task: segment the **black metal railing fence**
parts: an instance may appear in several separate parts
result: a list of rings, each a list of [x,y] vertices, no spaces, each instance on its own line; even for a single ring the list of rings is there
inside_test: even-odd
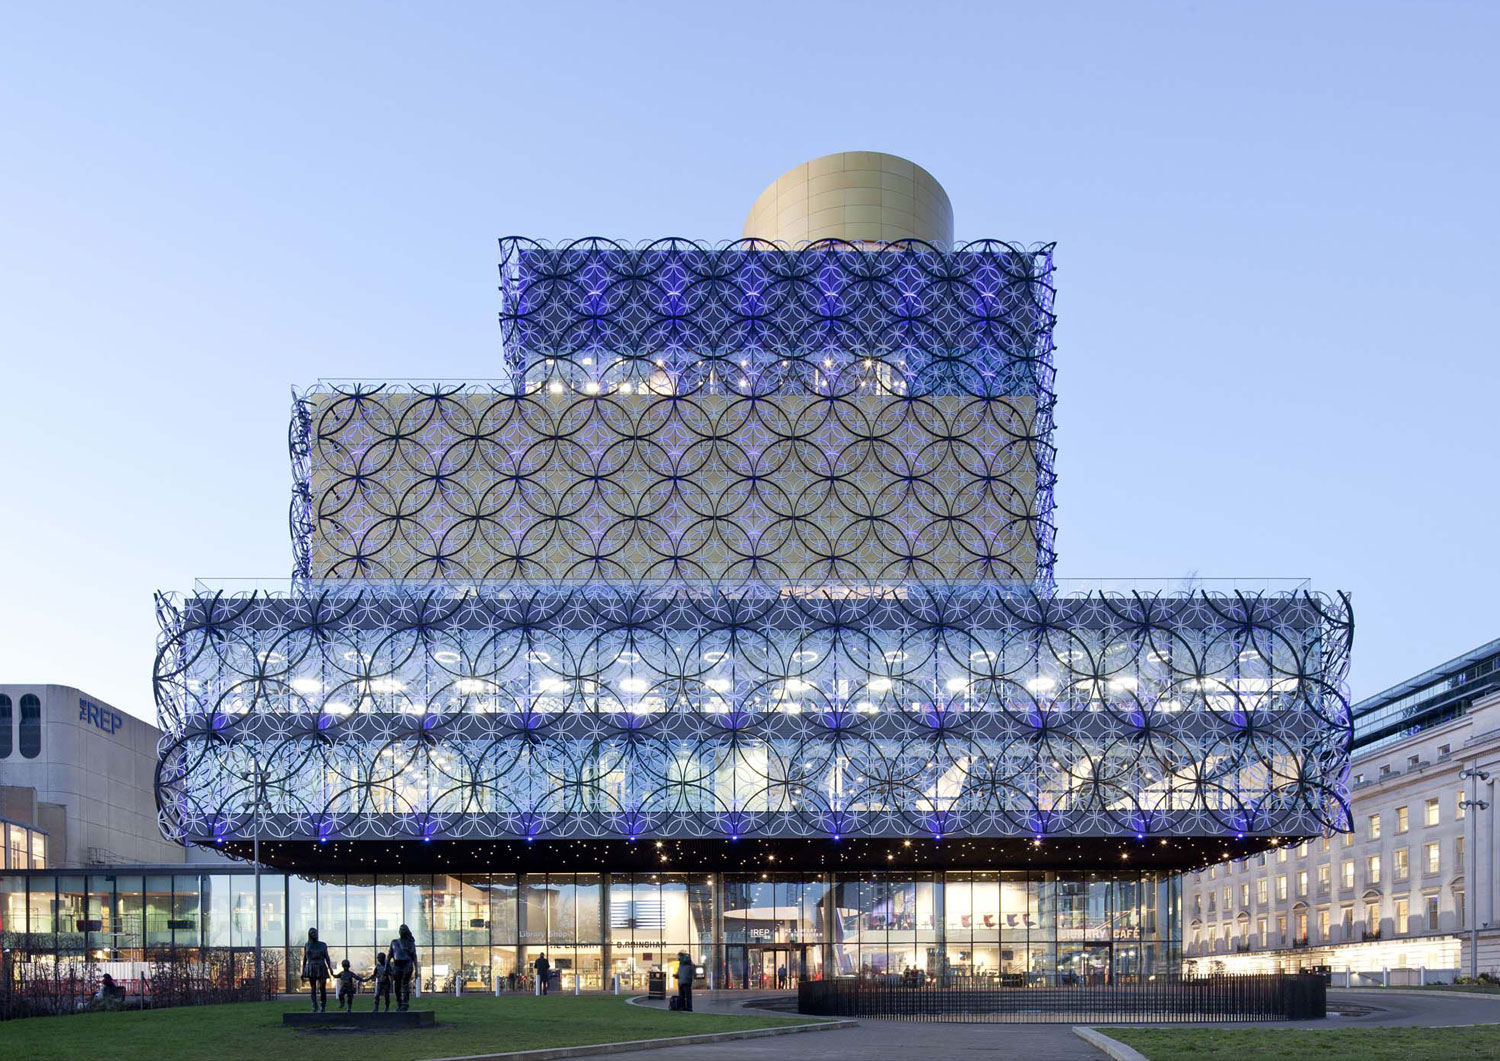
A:
[[[1048,987],[999,987],[990,982],[951,980],[945,985],[884,982],[852,978],[801,981],[798,986],[798,1013],[821,1016],[887,1018],[911,1021],[993,1022],[1128,1023],[1248,1022],[1316,1019],[1326,1017],[1326,982],[1315,974],[1265,974],[1192,978],[1160,978],[1142,982]]]

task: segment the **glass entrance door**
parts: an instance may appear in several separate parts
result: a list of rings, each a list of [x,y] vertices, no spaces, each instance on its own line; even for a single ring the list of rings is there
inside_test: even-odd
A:
[[[793,990],[800,979],[821,979],[821,948],[809,945],[751,945],[727,947],[730,982],[727,986],[740,989]]]

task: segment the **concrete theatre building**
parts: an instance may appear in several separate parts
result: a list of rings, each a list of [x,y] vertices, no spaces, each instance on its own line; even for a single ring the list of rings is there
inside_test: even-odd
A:
[[[80,690],[65,686],[0,684],[0,818],[5,834],[4,869],[183,862],[184,848],[162,836],[158,823],[154,795],[160,730]]]
[[[1180,871],[1346,827],[1350,709],[1341,689],[1353,627],[1347,600],[1300,585],[1177,589],[1152,584],[1059,586],[1053,575],[1053,248],[984,240],[955,245],[949,197],[925,170],[895,156],[855,152],[814,160],[782,176],[756,201],[739,242],[501,241],[503,364],[494,382],[323,382],[297,394],[291,426],[293,578],[281,587],[227,585],[160,599],[158,803],[170,838],[263,862],[257,902],[248,870],[142,875],[106,887],[91,877],[24,878],[28,952],[58,959],[99,942],[63,931],[113,907],[143,912],[144,934],[116,936],[116,955],[158,946],[242,949],[259,925],[267,947],[295,947],[310,925],[360,969],[403,920],[417,932],[431,986],[485,985],[543,952],[585,986],[637,982],[678,949],[693,952],[715,983],[756,986],[791,977],[965,973],[1017,985],[1141,979],[1181,968]]]

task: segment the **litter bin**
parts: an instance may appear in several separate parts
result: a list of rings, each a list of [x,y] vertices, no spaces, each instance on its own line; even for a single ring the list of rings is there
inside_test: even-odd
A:
[[[651,969],[648,974],[648,999],[666,999],[667,976],[665,971],[661,969]]]
[[[547,977],[547,989],[549,993],[557,993],[561,991],[562,983],[562,972],[558,969],[554,968],[548,970]]]

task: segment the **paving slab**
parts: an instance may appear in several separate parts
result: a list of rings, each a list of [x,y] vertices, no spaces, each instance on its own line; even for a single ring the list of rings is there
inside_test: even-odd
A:
[[[861,1019],[854,1026],[820,1035],[737,1041],[692,1048],[665,1048],[616,1054],[627,1061],[856,1061],[905,1058],[911,1061],[984,1061],[1006,1059],[1021,1061],[1103,1061],[1107,1055],[1084,1042],[1065,1024],[1003,1024],[921,1023],[889,1020]],[[694,1006],[697,1012],[749,1012],[767,1015],[795,1016],[745,1004],[768,999],[764,993],[722,991],[695,995]],[[661,1005],[638,999],[637,1004]]]

